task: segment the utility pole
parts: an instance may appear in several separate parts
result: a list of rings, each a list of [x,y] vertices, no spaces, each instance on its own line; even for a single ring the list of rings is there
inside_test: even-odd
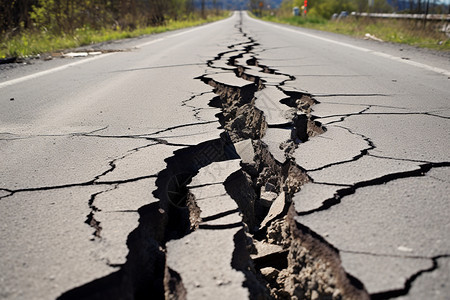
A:
[[[202,0],[201,3],[201,14],[202,18],[205,18],[205,0]]]
[[[427,0],[425,12],[424,19],[424,28],[426,28],[427,18],[427,17],[429,10],[429,6],[430,0]]]

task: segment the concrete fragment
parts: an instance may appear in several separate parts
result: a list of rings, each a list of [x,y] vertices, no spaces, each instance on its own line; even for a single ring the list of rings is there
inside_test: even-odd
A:
[[[223,183],[230,174],[235,172],[240,169],[240,162],[239,158],[234,160],[228,160],[219,162],[215,162],[205,167],[200,169],[198,174],[193,178],[189,186],[206,185],[208,184]]]
[[[303,186],[300,191],[293,196],[293,201],[295,209],[298,213],[303,213],[308,212],[321,207],[326,200],[334,198],[338,190],[344,188],[340,186],[320,184],[316,183],[308,183]]]
[[[279,271],[276,269],[272,267],[265,267],[260,270],[261,273],[267,281],[274,281],[278,277]]]
[[[207,76],[206,77],[206,78],[210,78],[216,82],[229,86],[237,87],[241,88],[248,85],[253,85],[253,83],[243,79],[236,76],[235,73],[230,71],[231,72],[224,72],[216,74],[211,74]]]
[[[200,218],[199,229],[177,240],[172,240],[167,243],[167,266],[179,275],[186,294],[186,299],[209,299],[213,297],[220,299],[246,299],[250,296],[248,289],[243,286],[246,277],[243,272],[237,270],[233,264],[233,258],[238,244],[245,247],[245,240],[239,241],[235,239],[243,239],[244,235],[237,235],[244,227],[237,204],[226,192],[224,185],[225,180],[239,169],[240,160],[230,160],[221,162],[214,162],[199,170],[198,174],[193,178],[190,187],[190,191],[200,211]]]
[[[309,171],[345,161],[351,161],[355,157],[361,154],[361,151],[371,148],[368,143],[361,135],[354,134],[343,128],[334,126],[329,126],[327,131],[318,137],[310,140],[306,143],[299,144],[298,148],[293,155],[298,165]]]
[[[283,146],[282,148],[283,143],[291,139],[292,132],[291,128],[286,129],[282,128],[267,128],[266,132],[264,136],[261,140],[268,146],[270,152],[277,161],[282,164],[286,161],[286,157],[285,152]]]
[[[272,204],[267,215],[261,223],[260,227],[264,227],[265,226],[274,219],[282,214],[284,210],[285,206],[285,192],[281,192],[280,194],[275,200]]]
[[[251,255],[252,259],[255,260],[261,257],[267,256],[276,253],[280,252],[284,249],[283,248],[282,246],[269,243],[255,240],[254,243],[256,250],[257,253]]]
[[[275,87],[268,86],[262,90],[255,93],[256,100],[255,101],[255,107],[262,111],[265,115],[266,121],[269,126],[277,125],[290,124],[291,122],[291,114],[286,112],[291,109],[279,101],[285,98],[288,98],[288,96]]]
[[[239,142],[235,143],[234,144],[236,151],[241,158],[241,162],[248,164],[253,164],[254,162],[254,157],[255,153],[253,147],[251,139],[247,139]]]
[[[259,200],[261,204],[262,205],[266,207],[270,207],[275,199],[278,197],[277,193],[269,191],[266,191],[264,185],[261,189],[260,195],[260,199]]]
[[[243,273],[233,269],[231,265],[233,257],[234,247],[234,237],[241,228],[231,228],[227,229],[215,230],[200,229],[178,240],[173,240],[167,243],[167,266],[179,273],[184,287],[187,293],[187,299],[248,299],[249,295],[248,291],[243,285],[245,278]]]

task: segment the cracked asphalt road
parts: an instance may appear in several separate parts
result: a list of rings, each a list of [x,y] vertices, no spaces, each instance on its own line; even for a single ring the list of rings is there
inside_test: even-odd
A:
[[[255,21],[243,13],[236,13],[229,19],[204,26],[112,44],[130,51],[105,54],[91,59],[60,60],[2,71],[0,86],[0,162],[0,299],[100,299],[106,297],[137,299],[150,295],[201,298],[296,297],[314,299],[320,296],[355,298],[446,299],[450,293],[449,179],[450,161],[450,60],[445,56],[329,34]],[[280,221],[290,225],[292,235],[275,242],[259,236],[271,233]],[[301,274],[312,266],[312,275]]]

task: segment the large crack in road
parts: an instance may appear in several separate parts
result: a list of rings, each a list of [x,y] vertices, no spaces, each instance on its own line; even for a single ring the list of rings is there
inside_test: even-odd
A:
[[[229,46],[227,50],[206,63],[212,71],[197,78],[212,86],[217,96],[210,101],[210,106],[221,108],[221,113],[217,116],[224,132],[220,138],[175,151],[173,156],[165,160],[168,167],[157,175],[155,196],[161,201],[139,209],[140,217],[138,228],[129,236],[127,261],[118,272],[63,294],[60,299],[71,299],[79,297],[90,297],[94,286],[96,295],[105,295],[123,298],[141,298],[147,295],[180,298],[193,298],[213,292],[215,286],[220,291],[253,298],[288,297],[295,294],[283,287],[283,281],[296,272],[291,269],[298,260],[288,259],[300,245],[293,243],[296,239],[289,236],[286,215],[292,202],[292,197],[309,178],[290,156],[297,145],[326,130],[311,116],[311,106],[317,102],[309,95],[297,92],[284,92],[281,87],[285,81],[296,79],[292,76],[279,73],[267,66],[260,66],[252,51],[258,43],[246,35],[240,23],[237,27],[243,41]],[[303,287],[305,295],[317,293],[341,295],[331,277],[321,276],[321,281],[314,279],[315,287]],[[90,200],[91,213],[88,217],[89,224],[96,229],[94,235],[99,236],[101,228],[93,217],[96,208]],[[283,131],[280,138],[277,133],[271,138],[275,140],[269,147],[262,138],[272,131]],[[206,250],[208,254],[218,253],[205,261],[205,268],[198,268],[202,260],[197,256]],[[283,153],[275,158],[270,149],[276,143]],[[218,238],[212,238],[211,234],[224,238],[225,244],[216,244]],[[274,277],[274,270],[281,275]],[[228,248],[228,257],[223,251]],[[196,274],[195,270],[200,270],[201,274]],[[90,199],[95,200],[96,193]],[[195,96],[183,103],[191,101]]]
[[[370,295],[361,281],[351,275],[342,267],[341,254],[346,251],[337,248],[302,222],[302,216],[325,210],[340,203],[343,197],[353,194],[357,189],[382,184],[402,178],[422,176],[434,168],[450,166],[447,162],[422,164],[352,184],[315,180],[310,174],[342,165],[377,157],[369,152],[377,147],[369,137],[337,124],[351,117],[369,115],[370,105],[356,113],[329,115],[321,119],[338,118],[327,123],[335,132],[358,139],[359,143],[342,160],[314,165],[302,164],[308,157],[302,146],[328,130],[313,116],[313,106],[319,103],[312,95],[283,88],[286,82],[295,80],[294,76],[282,73],[271,67],[260,63],[255,50],[260,46],[257,41],[243,30],[242,20],[235,26],[240,39],[206,63],[206,73],[195,78],[212,87],[215,97],[211,98],[211,92],[200,93],[182,101],[182,105],[190,107],[199,123],[185,126],[193,126],[212,123],[201,118],[204,107],[196,107],[194,99],[209,97],[209,107],[221,109],[216,116],[223,131],[218,138],[194,145],[173,144],[154,136],[170,130],[164,129],[149,136],[123,136],[119,138],[137,138],[170,145],[184,147],[165,160],[166,168],[157,174],[155,196],[159,201],[139,208],[139,226],[129,235],[127,243],[129,251],[126,262],[119,271],[63,294],[59,299],[97,299],[101,298],[132,299],[148,298],[189,299],[211,298],[213,294],[226,298],[276,299],[362,299],[392,297],[407,294],[413,281],[424,273],[435,270],[439,259],[449,257],[445,255],[431,257],[434,266],[416,273],[406,281],[404,289],[377,293]],[[91,212],[85,221],[95,229],[94,236],[100,238],[102,226],[95,218],[95,197],[118,187],[114,182],[109,182],[109,189],[92,194],[89,204]],[[302,192],[307,190],[309,196],[316,187],[331,195],[325,199],[304,199]],[[117,138],[92,134],[86,136],[106,138]],[[440,117],[427,112],[430,117]],[[401,115],[417,114],[409,112]]]
[[[323,133],[325,129],[312,119],[311,106],[317,102],[304,93],[284,92],[281,88],[285,81],[296,79],[292,76],[279,73],[266,66],[260,66],[252,51],[259,44],[242,31],[242,26],[237,27],[247,41],[229,46],[229,50],[219,54],[208,63],[208,67],[229,73],[215,72],[198,77],[204,82],[214,87],[214,91],[220,98],[213,102],[223,111],[218,117],[222,126],[226,130],[238,153],[243,160],[239,171],[231,169],[229,179],[221,182],[242,213],[242,227],[251,238],[247,245],[247,253],[241,254],[239,265],[231,264],[235,270],[245,270],[246,279],[242,286],[247,287],[250,298],[305,298],[330,297],[336,299],[343,297],[360,299],[367,297],[362,284],[347,274],[340,266],[337,252],[322,239],[311,235],[293,221],[293,215],[286,216],[292,201],[292,197],[309,178],[290,156],[298,143],[304,143],[312,136]],[[197,254],[202,251],[192,251],[190,234],[198,236],[203,235],[198,232],[187,234],[182,240],[168,243],[168,265],[177,275],[170,279],[178,284],[169,291],[169,297],[189,296],[194,299],[213,291],[223,294],[222,281],[214,287],[214,282],[201,282],[205,278],[217,278],[224,275],[222,268],[193,271],[202,260]],[[203,219],[203,213],[211,214],[204,206],[205,199],[212,202],[220,192],[204,197],[212,190],[208,185],[208,192],[191,188],[193,202],[197,208],[196,215],[201,231],[203,222],[208,223],[209,219]],[[281,140],[277,140],[276,144],[284,153],[276,159],[263,139],[272,128],[284,130]],[[206,238],[196,238],[196,247],[209,250],[214,255],[224,255],[214,245],[215,239]],[[240,278],[229,282],[226,293],[237,290],[230,285],[240,286]],[[271,97],[275,92],[263,93],[267,87],[283,95],[279,99]],[[229,218],[229,214],[219,208],[213,213]],[[226,224],[222,229],[229,229],[239,223]],[[245,244],[245,240],[239,240],[235,245]],[[194,253],[181,258],[183,252]],[[283,109],[278,108],[284,104],[288,106]],[[190,245],[183,247],[183,242]],[[182,273],[176,272],[178,267]],[[224,187],[214,187],[219,190]]]

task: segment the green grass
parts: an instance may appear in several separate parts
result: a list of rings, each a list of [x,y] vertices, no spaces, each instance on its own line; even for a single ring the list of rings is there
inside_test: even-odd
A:
[[[116,30],[110,29],[94,30],[87,28],[81,28],[76,30],[74,34],[70,35],[66,34],[58,35],[46,32],[27,31],[9,38],[0,37],[0,58],[11,57],[24,57],[31,56],[43,53],[61,51],[67,49],[79,47],[101,42],[129,38],[158,33],[195,26],[219,20],[229,16],[229,13],[223,13],[222,15],[216,16],[209,16],[205,19],[200,18],[184,20],[168,20],[165,25],[152,27],[138,28],[134,30]]]
[[[440,32],[429,22],[425,29],[423,23],[415,21],[394,20],[369,19],[349,17],[344,20],[336,21],[331,21],[316,17],[287,17],[265,16],[263,20],[287,24],[348,35],[360,38],[364,38],[365,34],[368,33],[384,41],[406,44],[419,47],[445,51],[450,51],[450,39],[444,33]]]

